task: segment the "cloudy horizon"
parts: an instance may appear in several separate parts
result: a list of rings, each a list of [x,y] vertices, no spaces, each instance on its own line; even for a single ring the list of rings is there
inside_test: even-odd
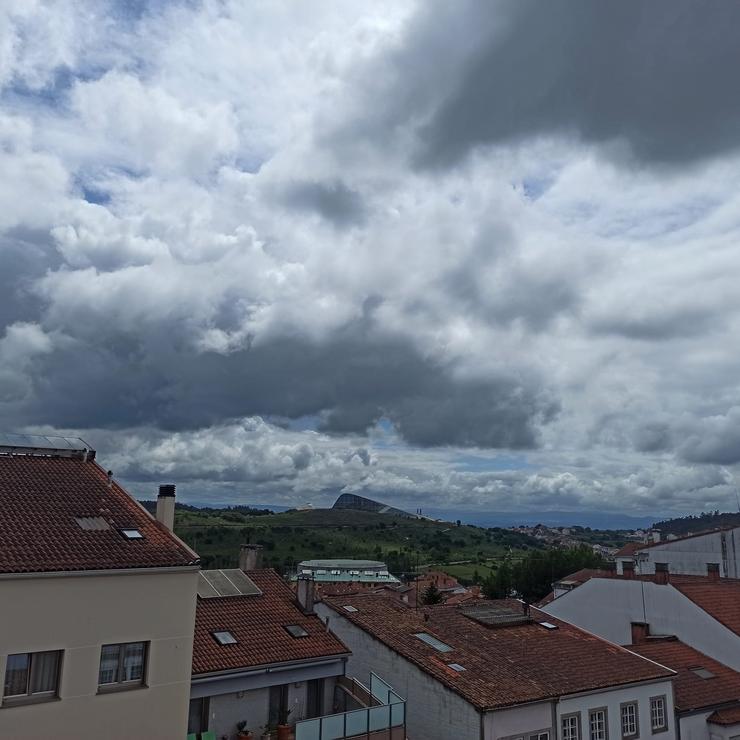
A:
[[[740,289],[740,190],[740,97],[734,92],[740,5],[682,0],[596,4],[590,0],[384,1],[369,3],[209,0],[105,2],[11,0],[0,7],[0,413],[2,431],[81,436],[97,449],[100,461],[142,498],[159,482],[176,482],[181,501],[324,506],[346,491],[409,508],[537,512],[551,510],[654,516],[737,509],[740,466]]]

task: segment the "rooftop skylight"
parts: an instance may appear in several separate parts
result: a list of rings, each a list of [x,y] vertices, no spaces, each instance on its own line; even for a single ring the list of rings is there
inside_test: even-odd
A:
[[[296,638],[300,638],[307,637],[309,633],[305,629],[299,625],[285,625],[286,630],[292,637]]]
[[[458,663],[449,663],[448,667],[458,672],[462,672],[466,670],[463,666]]]
[[[354,606],[348,605],[344,605],[342,608],[346,611],[351,613],[359,611]]]
[[[223,646],[237,643],[236,639],[231,632],[227,631],[217,631],[212,633],[213,636],[219,644]]]
[[[134,528],[122,528],[120,531],[123,536],[130,540],[138,539],[142,539],[143,535],[138,529]]]
[[[694,673],[694,674],[703,679],[707,679],[715,677],[715,674],[709,670],[703,667],[693,667],[689,669]]]
[[[440,652],[449,652],[453,650],[453,648],[429,634],[424,632],[420,632],[413,635]]]

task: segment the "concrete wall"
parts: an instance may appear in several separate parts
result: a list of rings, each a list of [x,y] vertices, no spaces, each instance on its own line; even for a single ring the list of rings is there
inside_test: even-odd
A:
[[[630,622],[648,622],[652,633],[676,635],[682,641],[736,670],[740,670],[740,637],[714,619],[669,584],[659,585],[650,582],[595,578],[543,607],[543,611],[583,628],[618,644],[629,644],[631,640]]]
[[[608,723],[608,738],[622,738],[620,704],[636,701],[638,705],[639,737],[644,739],[653,737],[650,710],[650,697],[665,696],[666,708],[667,730],[655,736],[664,740],[675,740],[677,736],[676,731],[673,698],[673,687],[671,681],[662,681],[654,683],[637,685],[584,695],[562,698],[557,705],[557,716],[558,736],[560,736],[561,719],[564,715],[581,712],[581,738],[589,738],[589,710],[603,707],[607,707]]]
[[[414,740],[480,740],[481,716],[470,704],[378,641],[320,602],[316,608],[322,618],[330,617],[330,628],[353,652],[348,662],[347,675],[356,677],[365,684],[369,679],[369,671],[374,672],[393,687],[396,692],[407,700],[407,735]]]
[[[636,553],[637,572],[644,574],[655,573],[655,562],[669,563],[669,572],[692,575],[707,575],[707,563],[719,563],[721,576],[737,578],[740,573],[740,527],[735,529],[712,533],[687,539],[663,542]],[[622,572],[618,561],[618,572]]]
[[[196,599],[197,571],[171,572],[153,571],[135,575],[115,574],[94,576],[39,577],[0,579],[0,677],[4,677],[7,654],[51,650],[63,650],[58,700],[33,705],[0,707],[0,737],[16,740],[36,740],[47,737],[63,740],[129,740],[134,737],[145,737],[154,740],[184,737],[187,723]],[[98,694],[98,675],[101,645],[135,641],[150,642],[145,687],[112,693]]]
[[[266,687],[247,691],[210,697],[208,729],[215,732],[218,739],[223,735],[230,737],[236,733],[236,723],[242,720],[247,721],[247,727],[259,738],[263,727],[267,724],[269,717],[269,704],[270,688]],[[291,711],[288,720],[291,725],[300,720],[306,718],[307,682],[289,683],[288,706]],[[324,693],[323,714],[332,714],[335,677],[324,679]]]
[[[553,719],[553,702],[543,702],[535,704],[526,705],[510,709],[496,711],[486,714],[484,722],[485,729],[484,740],[496,740],[503,738],[518,736],[527,736],[532,733],[545,731],[549,731],[551,740],[555,738],[552,731]]]

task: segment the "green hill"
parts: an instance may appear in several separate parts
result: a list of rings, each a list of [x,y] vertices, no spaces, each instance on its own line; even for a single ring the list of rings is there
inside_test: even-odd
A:
[[[369,512],[328,509],[253,515],[242,509],[199,509],[177,507],[174,531],[200,554],[204,567],[236,567],[240,543],[262,544],[264,548],[264,564],[289,573],[300,560],[315,558],[355,558],[384,560],[394,574],[406,573],[426,564],[446,564],[469,561],[449,567],[450,573],[469,581],[476,569],[482,579],[510,551],[516,556],[542,547],[534,538],[498,528],[489,529],[453,523],[411,519]]]

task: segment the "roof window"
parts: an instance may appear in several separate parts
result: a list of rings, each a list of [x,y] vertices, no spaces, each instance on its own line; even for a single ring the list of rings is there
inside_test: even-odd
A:
[[[134,528],[121,528],[120,531],[122,535],[126,538],[130,540],[143,539],[143,535],[138,529]]]
[[[707,679],[714,678],[716,675],[709,670],[703,667],[693,667],[689,669],[694,673],[694,674],[703,679]]]
[[[237,643],[236,639],[231,632],[227,631],[216,631],[211,633],[218,643],[223,646]]]
[[[414,636],[440,652],[449,652],[453,650],[453,648],[429,634],[424,632],[414,633]]]
[[[448,667],[458,672],[463,672],[466,670],[463,666],[458,663],[449,663]]]
[[[285,625],[285,629],[292,637],[296,638],[300,638],[307,637],[309,634],[304,628],[299,625]]]
[[[553,630],[558,629],[557,625],[554,624],[549,622],[541,622],[540,625],[541,626],[548,630]]]
[[[346,611],[352,613],[356,612],[359,610],[353,606],[349,605],[344,605],[342,608]]]

